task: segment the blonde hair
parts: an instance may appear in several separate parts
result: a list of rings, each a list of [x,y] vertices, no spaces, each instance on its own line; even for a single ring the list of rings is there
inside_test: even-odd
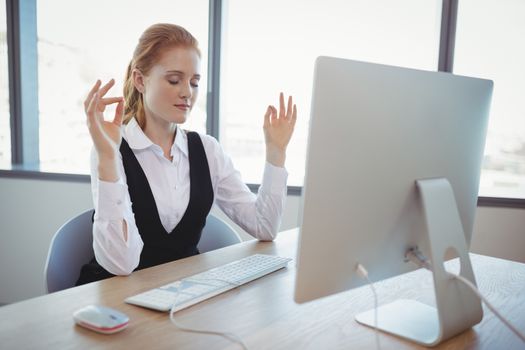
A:
[[[142,95],[136,88],[133,82],[132,71],[136,69],[140,70],[143,75],[147,75],[151,69],[160,58],[161,54],[166,50],[175,47],[195,48],[200,58],[200,51],[198,47],[198,41],[194,38],[192,34],[182,27],[174,24],[159,23],[153,25],[146,29],[139,39],[139,41],[134,51],[133,56],[127,68],[124,85],[124,95],[125,105],[123,122],[126,124],[135,116],[140,127],[144,129],[146,123],[143,99]]]

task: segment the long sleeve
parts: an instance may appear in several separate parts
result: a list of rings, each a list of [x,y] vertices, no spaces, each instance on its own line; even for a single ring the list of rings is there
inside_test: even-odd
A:
[[[235,169],[231,160],[224,152],[216,140],[206,135],[203,140],[209,149],[208,157],[215,189],[216,202],[228,217],[250,234],[261,241],[270,241],[276,238],[280,226],[286,198],[286,185],[288,173],[284,168],[276,167],[266,162],[262,182],[257,194],[252,193],[242,180],[239,172]]]
[[[138,266],[143,245],[142,240],[138,232],[131,206],[131,202],[127,187],[121,157],[118,163],[120,178],[117,182],[113,183],[99,180],[97,166],[98,162],[96,153],[93,149],[91,156],[91,179],[93,200],[95,211],[93,230],[93,247],[97,262],[109,272],[116,275],[128,275]],[[127,240],[125,239],[124,224],[127,231]]]

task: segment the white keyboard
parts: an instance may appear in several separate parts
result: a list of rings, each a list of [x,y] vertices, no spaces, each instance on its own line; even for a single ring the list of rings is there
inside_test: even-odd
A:
[[[255,254],[247,257],[162,286],[127,298],[124,302],[162,311],[170,311],[175,303],[174,311],[178,311],[249,282],[282,268],[284,268],[291,259],[275,256],[259,254]]]

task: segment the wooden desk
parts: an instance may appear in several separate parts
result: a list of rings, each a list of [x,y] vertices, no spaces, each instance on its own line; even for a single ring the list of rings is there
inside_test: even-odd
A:
[[[123,303],[124,298],[186,276],[256,253],[264,253],[295,257],[298,230],[281,232],[276,242],[266,243],[251,241],[175,262],[136,272],[128,277],[119,277],[0,307],[0,349],[9,349],[240,349],[238,345],[216,336],[187,333],[178,330],[170,323],[168,315]],[[295,260],[287,268],[177,313],[177,320],[186,325],[234,332],[242,338],[250,349],[375,349],[374,331],[355,322],[354,314],[373,308],[373,298],[367,286],[299,306],[292,300],[295,274]],[[481,291],[521,330],[525,332],[525,264],[472,254],[473,265]],[[489,310],[485,309],[484,320],[472,329],[440,345],[437,349],[525,349],[525,344],[505,327]],[[94,303],[113,307],[130,315],[130,325],[122,332],[112,335],[100,335],[74,325],[72,314],[76,309]],[[432,279],[429,272],[421,270],[378,283],[377,288],[380,305],[400,298],[413,298],[433,305]],[[392,336],[381,334],[382,349],[424,348]]]

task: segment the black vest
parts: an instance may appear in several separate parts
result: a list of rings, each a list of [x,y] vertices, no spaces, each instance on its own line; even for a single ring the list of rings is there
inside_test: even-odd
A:
[[[190,169],[190,196],[187,208],[178,225],[169,234],[162,225],[152,191],[145,174],[127,142],[123,139],[120,148],[135,220],[138,230],[144,244],[137,270],[176,260],[198,254],[197,245],[213,202],[213,191],[208,163],[203,145],[199,135],[194,132],[188,132],[188,153]],[[83,284],[107,278],[114,276],[101,267],[94,258],[90,263],[83,266],[77,285]]]

